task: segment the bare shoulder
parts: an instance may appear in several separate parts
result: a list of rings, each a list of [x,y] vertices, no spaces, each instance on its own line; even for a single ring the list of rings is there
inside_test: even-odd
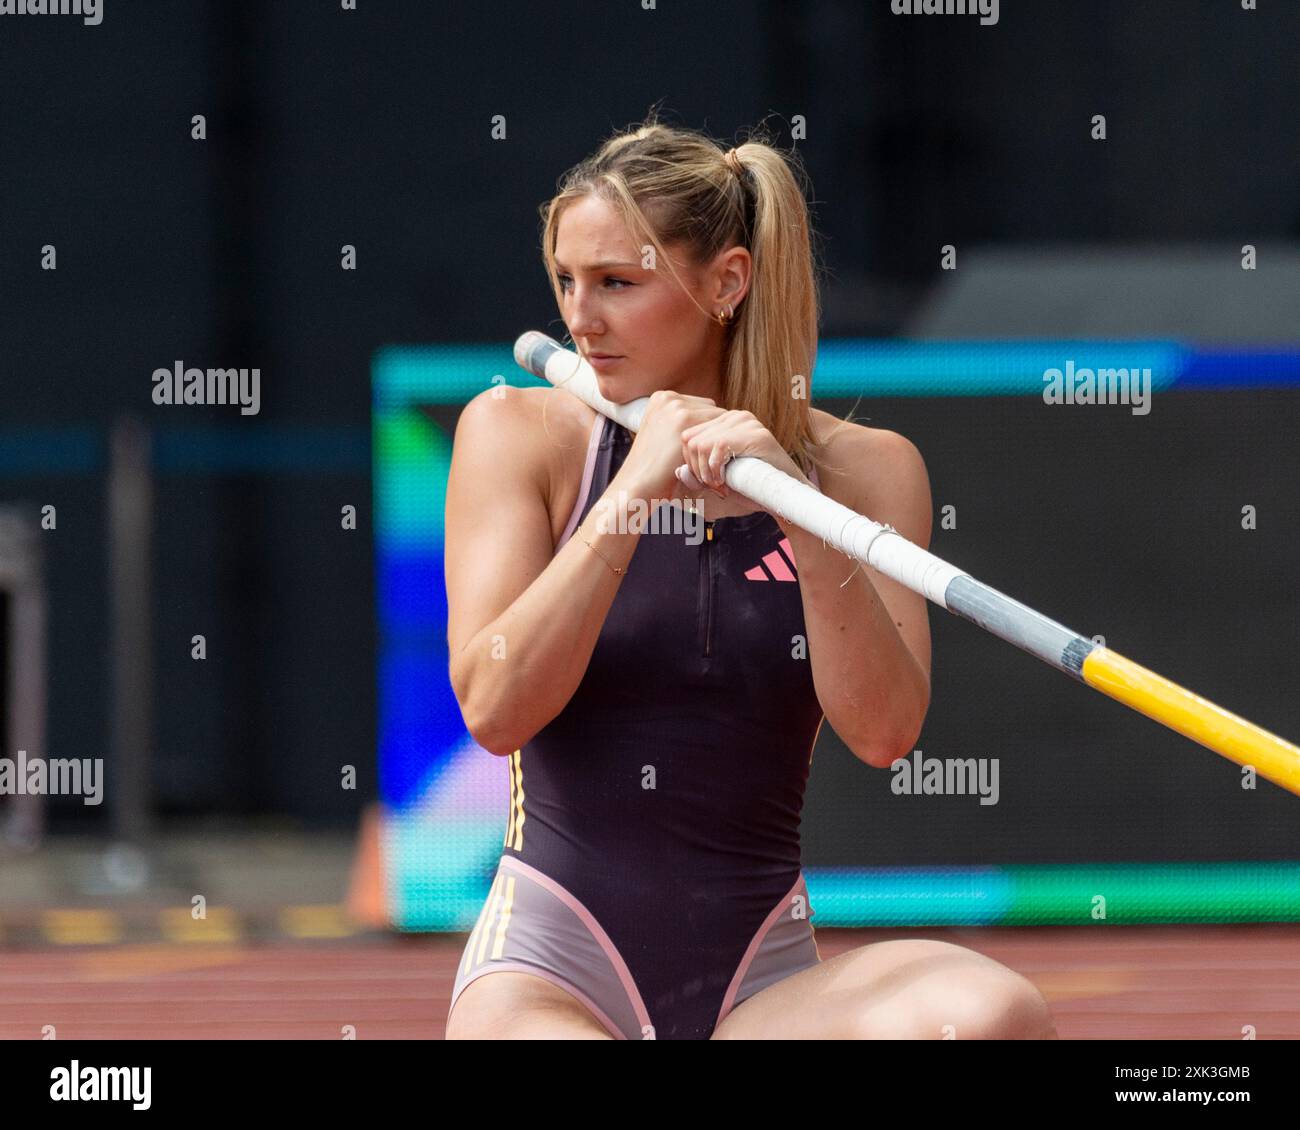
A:
[[[457,423],[455,459],[500,482],[504,472],[515,483],[527,483],[543,497],[551,517],[553,530],[561,529],[576,499],[589,436],[597,414],[572,394],[550,386],[524,388],[497,386],[480,392],[466,404]]]
[[[811,411],[815,439],[824,445],[818,467],[823,489],[827,494],[846,505],[852,505],[851,500],[874,501],[888,496],[925,494],[928,506],[929,490],[928,474],[922,454],[913,442],[898,432],[844,420],[814,407]]]
[[[566,464],[574,447],[580,444],[583,450],[595,413],[573,395],[552,387],[523,388],[497,386],[479,393],[466,403],[457,425],[457,438],[502,454],[509,453],[515,461],[526,461],[537,476],[549,475]]]
[[[554,387],[536,387],[522,388],[498,385],[478,393],[467,402],[462,410],[462,417],[485,422],[490,418],[493,428],[501,430],[503,439],[513,442],[521,440],[527,442],[545,422],[553,439],[564,439],[571,432],[582,427],[584,418],[588,427],[595,413],[574,396]]]
[[[818,409],[812,409],[814,437],[823,445],[818,463],[821,491],[836,501],[880,523],[890,525],[915,544],[928,549],[932,530],[932,498],[927,468],[918,447],[899,432],[848,422]]]

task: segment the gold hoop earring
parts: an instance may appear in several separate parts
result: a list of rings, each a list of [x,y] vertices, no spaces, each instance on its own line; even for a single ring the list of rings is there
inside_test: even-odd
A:
[[[717,318],[720,325],[725,327],[731,323],[734,319],[734,307],[729,302],[726,307],[726,313],[719,311]]]

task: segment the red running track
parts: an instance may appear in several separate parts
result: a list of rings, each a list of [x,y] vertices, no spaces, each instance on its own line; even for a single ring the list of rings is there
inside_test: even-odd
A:
[[[211,1038],[341,1039],[348,1024],[361,1039],[441,1039],[451,986],[465,936],[437,935],[322,942],[229,945],[171,944],[0,951],[0,1039],[41,1039],[43,1026],[54,1025],[57,1039]],[[1029,977],[1052,1003],[1061,1039],[1241,1039],[1243,1026],[1254,1025],[1257,1039],[1300,1039],[1300,926],[1262,926],[897,930],[818,930],[823,959],[857,946],[898,937],[942,939],[977,950]]]

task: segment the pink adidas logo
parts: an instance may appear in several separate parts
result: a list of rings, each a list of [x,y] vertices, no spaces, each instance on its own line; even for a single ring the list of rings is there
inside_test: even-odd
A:
[[[778,544],[778,548],[765,555],[759,564],[743,573],[747,579],[753,581],[767,581],[771,580],[793,582],[797,580],[793,551],[788,538],[783,538]],[[785,558],[780,554],[784,550]],[[785,557],[789,558],[788,564]],[[767,570],[763,569],[766,564]]]

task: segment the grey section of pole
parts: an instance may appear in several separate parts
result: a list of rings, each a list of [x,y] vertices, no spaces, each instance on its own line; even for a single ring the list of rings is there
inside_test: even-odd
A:
[[[550,357],[563,350],[554,340],[538,331],[527,331],[517,339],[514,348],[514,356],[518,365],[542,379],[546,379],[546,367]]]
[[[8,654],[5,660],[7,713],[4,756],[17,759],[18,751],[25,751],[28,759],[47,759],[47,667],[46,663],[47,597],[44,583],[40,520],[24,506],[0,507],[0,589],[9,594]],[[45,825],[44,795],[24,792],[4,798],[4,819],[0,835],[6,845],[22,851],[34,850],[40,843]]]
[[[950,581],[945,594],[945,602],[949,611],[973,622],[998,637],[1022,649],[1082,681],[1082,662],[1095,643],[1016,600],[967,575],[961,575]]]
[[[152,621],[151,617],[153,494],[150,433],[138,417],[126,416],[116,419],[110,438],[108,497],[109,523],[110,671],[111,686],[110,749],[106,788],[111,791],[114,838],[143,847],[152,833],[150,786],[152,753],[153,689]]]

